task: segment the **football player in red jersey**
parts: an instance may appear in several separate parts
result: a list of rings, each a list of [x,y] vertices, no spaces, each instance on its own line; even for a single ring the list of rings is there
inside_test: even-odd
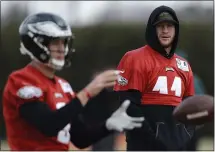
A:
[[[114,88],[120,95],[120,100],[122,101],[128,98],[136,102],[132,102],[132,106],[128,107],[128,114],[132,116],[144,116],[145,120],[142,127],[126,132],[127,150],[186,150],[188,144],[194,132],[194,128],[189,126],[189,127],[176,121],[172,116],[172,113],[175,107],[182,102],[184,98],[195,95],[194,94],[193,73],[189,64],[185,59],[175,54],[174,52],[177,46],[179,33],[179,22],[175,12],[172,8],[165,6],[159,6],[151,14],[149,18],[145,33],[147,44],[140,48],[127,52],[122,58],[118,66],[118,70],[124,71],[120,74],[120,78]]]
[[[19,31],[21,39],[21,52],[30,56],[33,61],[23,68],[16,71],[9,75],[8,80],[4,89],[3,98],[3,113],[6,125],[7,137],[8,143],[11,150],[68,150],[70,141],[79,148],[84,148],[106,136],[114,131],[120,131],[141,127],[144,118],[132,118],[125,113],[129,105],[129,100],[123,104],[108,118],[103,123],[93,126],[87,125],[82,114],[84,107],[89,101],[96,100],[112,100],[105,88],[113,86],[115,84],[119,71],[115,70],[108,70],[99,74],[82,90],[76,94],[72,89],[69,83],[65,80],[55,75],[55,70],[60,70],[65,66],[69,66],[69,57],[70,53],[68,47],[68,43],[73,36],[69,25],[59,16],[49,13],[39,13],[30,16],[25,19],[20,26]]]

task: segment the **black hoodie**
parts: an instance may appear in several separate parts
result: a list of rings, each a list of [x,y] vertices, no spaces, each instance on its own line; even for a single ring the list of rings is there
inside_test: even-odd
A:
[[[146,41],[150,47],[154,49],[156,51],[160,53],[165,57],[167,58],[171,58],[174,54],[175,50],[176,49],[179,35],[179,22],[175,12],[172,8],[165,6],[159,6],[161,7],[157,7],[151,14],[148,21],[146,29],[145,38],[146,36]],[[171,50],[169,54],[167,54],[165,50],[161,45],[158,39],[156,32],[156,28],[153,24],[158,16],[159,15],[163,12],[168,12],[178,24],[175,24],[175,38],[174,38]]]

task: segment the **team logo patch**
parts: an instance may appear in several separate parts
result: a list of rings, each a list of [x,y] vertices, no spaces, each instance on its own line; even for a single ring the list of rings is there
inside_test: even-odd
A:
[[[187,62],[180,59],[176,58],[177,67],[182,70],[185,71],[189,71],[188,63]]]
[[[118,84],[124,86],[128,84],[128,80],[120,75],[118,75],[118,79],[117,80]]]
[[[17,91],[17,96],[18,96],[23,99],[30,99],[35,97],[38,98],[42,96],[42,90],[40,88],[33,86],[25,86],[21,88]]]

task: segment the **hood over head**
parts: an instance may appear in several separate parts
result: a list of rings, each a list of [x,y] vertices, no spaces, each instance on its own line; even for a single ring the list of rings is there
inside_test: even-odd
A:
[[[177,46],[179,34],[179,21],[174,10],[172,8],[165,6],[160,6],[153,10],[153,11],[150,16],[147,24],[145,36],[147,44],[156,51],[160,53],[165,57],[167,58],[171,58],[174,54],[175,50]],[[169,54],[167,54],[164,48],[165,47],[162,47],[158,39],[156,31],[156,24],[157,24],[163,21],[168,21],[174,24],[175,26],[175,35],[174,39],[172,43],[172,47]]]

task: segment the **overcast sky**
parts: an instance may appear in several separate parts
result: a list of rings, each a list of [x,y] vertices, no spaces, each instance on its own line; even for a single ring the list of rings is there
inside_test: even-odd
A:
[[[101,13],[108,7],[113,6],[111,7],[115,7],[118,9],[130,8],[134,8],[135,11],[135,7],[143,7],[143,9],[147,7],[151,7],[153,9],[158,6],[161,5],[166,5],[171,7],[174,9],[179,9],[185,7],[189,5],[195,5],[198,7],[212,7],[213,5],[213,1],[1,1],[1,16],[3,16],[7,13],[9,9],[12,4],[16,4],[18,6],[28,10],[29,14],[39,12],[52,12],[60,15],[66,19],[67,20],[69,20],[73,22],[85,23],[94,22],[99,15]]]

